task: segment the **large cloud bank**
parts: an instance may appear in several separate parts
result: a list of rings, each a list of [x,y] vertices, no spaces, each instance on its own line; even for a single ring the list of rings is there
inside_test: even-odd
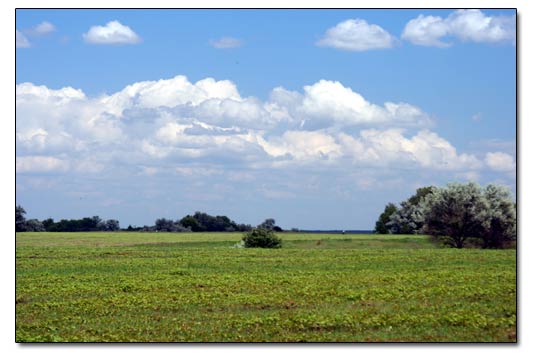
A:
[[[120,166],[126,169],[156,173],[163,169],[172,169],[176,172],[193,171],[187,166],[209,166],[213,167],[238,166],[245,169],[302,167],[309,166],[329,169],[333,167],[378,167],[448,171],[476,171],[484,169],[507,172],[515,169],[514,158],[503,152],[489,152],[482,157],[458,151],[452,144],[431,129],[431,120],[428,114],[414,104],[401,102],[372,103],[353,89],[335,81],[323,80],[304,86],[302,91],[291,91],[281,87],[274,88],[265,102],[253,97],[243,97],[233,81],[208,78],[192,83],[184,75],[164,80],[137,82],[114,94],[88,98],[82,90],[69,87],[54,89],[23,82],[16,87],[16,121],[17,173],[97,173]]]

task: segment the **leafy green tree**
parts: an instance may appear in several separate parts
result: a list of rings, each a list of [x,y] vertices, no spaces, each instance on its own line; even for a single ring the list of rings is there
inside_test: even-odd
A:
[[[249,248],[282,248],[282,240],[276,236],[273,231],[261,228],[255,228],[250,231],[244,234],[242,239],[244,243],[244,247]]]
[[[379,234],[387,234],[389,233],[389,229],[387,225],[390,219],[390,216],[398,210],[396,206],[392,203],[388,203],[385,207],[384,211],[379,217],[377,221],[375,226],[374,233]]]

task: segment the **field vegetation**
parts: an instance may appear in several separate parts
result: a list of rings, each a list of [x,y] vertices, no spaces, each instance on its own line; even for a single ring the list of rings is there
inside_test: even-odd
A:
[[[493,250],[440,248],[422,235],[362,235],[277,233],[283,241],[281,249],[251,249],[238,247],[243,233],[156,233],[96,232],[92,233],[16,233],[16,341],[21,342],[509,342],[516,341],[516,249]]]

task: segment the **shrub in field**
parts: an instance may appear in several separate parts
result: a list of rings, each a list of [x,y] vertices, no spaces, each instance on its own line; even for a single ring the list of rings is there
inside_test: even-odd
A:
[[[244,237],[242,239],[246,248],[280,248],[282,245],[282,240],[276,236],[273,231],[260,228],[255,228],[250,231],[244,234]]]

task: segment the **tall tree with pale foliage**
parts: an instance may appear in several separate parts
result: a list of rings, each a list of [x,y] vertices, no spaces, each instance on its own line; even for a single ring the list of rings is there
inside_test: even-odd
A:
[[[457,248],[464,248],[468,239],[473,238],[481,241],[482,247],[487,248],[498,248],[503,247],[505,243],[516,238],[516,216],[514,202],[506,188],[492,185],[482,188],[474,183],[461,184],[457,183],[452,183],[443,188],[434,188],[431,193],[427,195],[422,204],[423,208],[424,222],[423,231],[430,235],[442,238],[447,244]]]
[[[484,215],[484,223],[483,225],[485,229],[482,238],[484,248],[500,248],[510,241],[516,240],[517,234],[517,223],[516,207],[511,198],[509,190],[501,186],[489,185],[483,190],[487,206]]]

